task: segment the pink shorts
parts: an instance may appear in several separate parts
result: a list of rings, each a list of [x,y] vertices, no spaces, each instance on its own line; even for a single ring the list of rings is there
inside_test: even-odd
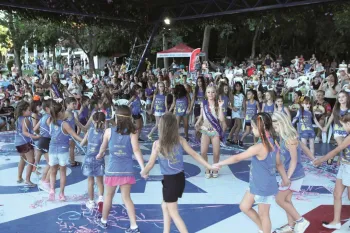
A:
[[[115,176],[111,176],[113,177],[105,177],[104,181],[105,185],[115,187],[113,186],[118,186],[122,185],[131,184],[131,185],[136,183],[135,177],[133,176],[119,176],[121,177]]]

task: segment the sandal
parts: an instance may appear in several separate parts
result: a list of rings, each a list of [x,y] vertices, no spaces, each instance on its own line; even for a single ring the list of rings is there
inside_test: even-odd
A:
[[[327,162],[328,165],[332,165],[333,161],[333,159],[328,159]]]
[[[212,177],[214,178],[218,178],[218,172],[212,172]]]
[[[18,185],[19,184],[24,182],[24,179],[20,178],[22,179],[17,180]]]
[[[25,182],[25,187],[32,188],[36,187],[36,184],[29,182]]]
[[[76,167],[81,165],[81,163],[77,161],[73,161],[75,162],[71,162],[70,165],[72,167]]]
[[[62,201],[66,201],[66,199],[64,195],[65,194],[60,193],[59,196],[59,200]]]

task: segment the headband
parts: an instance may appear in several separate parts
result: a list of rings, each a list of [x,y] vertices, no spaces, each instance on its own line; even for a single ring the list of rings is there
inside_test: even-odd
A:
[[[122,115],[118,114],[115,114],[115,115],[120,117],[131,118],[131,116]]]

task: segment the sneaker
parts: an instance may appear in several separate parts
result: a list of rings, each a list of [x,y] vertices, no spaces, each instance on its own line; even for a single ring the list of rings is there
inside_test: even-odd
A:
[[[86,207],[90,210],[94,209],[95,207],[95,202],[90,200],[86,202]]]
[[[212,175],[213,178],[218,178],[218,172],[213,172]]]
[[[59,200],[62,201],[66,201],[66,198],[63,193],[60,193],[59,196]]]
[[[294,230],[290,225],[286,225],[282,227],[275,230],[275,233],[293,233],[294,231]]]
[[[96,224],[100,227],[104,229],[107,229],[107,223],[102,223],[101,218],[97,218],[95,221]]]
[[[306,229],[307,229],[310,224],[311,223],[307,220],[303,218],[300,222],[296,222],[296,224],[294,228],[294,232],[297,233],[304,233]]]
[[[40,179],[38,186],[38,188],[48,193],[50,193],[50,184],[45,182],[41,180]]]
[[[316,137],[314,141],[314,143],[320,143],[320,137]]]
[[[103,196],[99,196],[97,203],[98,203],[102,202],[102,204],[104,200]]]
[[[130,229],[125,230],[125,233],[140,233],[139,228],[134,229],[128,228]]]
[[[207,179],[211,178],[211,173],[209,172],[207,173],[206,171],[205,176],[206,180]]]
[[[339,230],[341,228],[341,224],[339,223],[331,225],[327,223],[323,223],[322,226],[328,229],[334,229]]]
[[[240,141],[239,139],[238,143],[239,147],[242,147],[243,149],[243,141]]]

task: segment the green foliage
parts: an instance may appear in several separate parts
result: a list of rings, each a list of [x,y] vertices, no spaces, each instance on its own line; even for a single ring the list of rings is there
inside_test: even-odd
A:
[[[9,72],[10,72],[12,67],[14,63],[14,60],[13,59],[9,59],[7,62],[7,67]]]

